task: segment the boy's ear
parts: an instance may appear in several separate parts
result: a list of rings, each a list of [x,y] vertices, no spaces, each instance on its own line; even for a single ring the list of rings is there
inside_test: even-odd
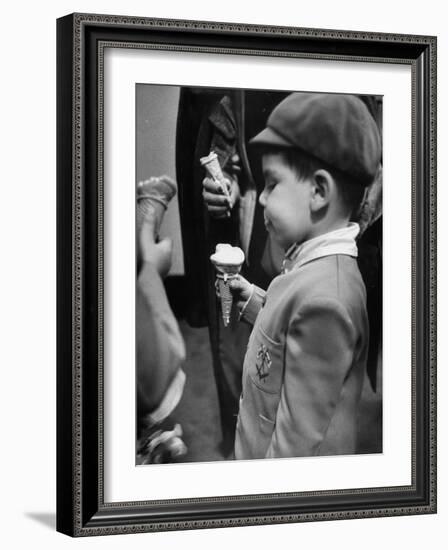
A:
[[[314,172],[313,177],[313,191],[311,201],[311,209],[313,212],[317,212],[329,205],[331,195],[334,191],[335,182],[331,174],[326,169],[319,169]]]

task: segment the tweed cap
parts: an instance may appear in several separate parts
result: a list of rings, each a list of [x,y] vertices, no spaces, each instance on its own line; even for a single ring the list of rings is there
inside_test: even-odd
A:
[[[266,145],[297,148],[320,160],[346,174],[354,181],[364,186],[370,185],[377,172],[381,158],[381,139],[377,125],[363,101],[354,95],[306,93],[297,92],[288,96],[275,108],[269,117],[266,128],[249,141],[251,145]]]

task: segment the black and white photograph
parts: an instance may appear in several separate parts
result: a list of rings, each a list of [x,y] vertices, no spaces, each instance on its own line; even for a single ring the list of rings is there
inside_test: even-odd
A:
[[[291,3],[192,0],[60,2],[6,3],[3,43],[2,272],[2,547],[8,549],[169,550],[275,550],[281,546],[323,550],[386,550],[396,542],[406,550],[438,550],[446,536],[448,519],[447,430],[448,350],[448,284],[447,237],[448,151],[448,37],[444,2],[430,0],[420,5],[379,0],[365,5],[356,0]]]
[[[246,24],[76,13],[58,18],[57,205],[58,234],[57,530],[73,537],[297,523],[433,514],[437,512],[436,443],[436,36],[428,35],[257,25],[250,16]]]
[[[135,85],[136,103],[135,204],[136,212],[135,249],[136,465],[374,454],[383,452],[383,368],[382,359],[383,299],[382,273],[383,97],[379,95],[339,94],[325,91],[209,88],[139,83]]]

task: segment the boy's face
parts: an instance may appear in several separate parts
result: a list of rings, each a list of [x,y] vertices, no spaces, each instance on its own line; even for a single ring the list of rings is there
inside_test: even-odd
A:
[[[263,154],[262,163],[265,186],[259,200],[260,204],[264,207],[264,217],[266,229],[274,239],[285,251],[293,244],[303,242],[310,238],[310,233],[312,228],[310,204],[313,188],[311,180],[300,180],[295,172],[285,161],[281,153]]]

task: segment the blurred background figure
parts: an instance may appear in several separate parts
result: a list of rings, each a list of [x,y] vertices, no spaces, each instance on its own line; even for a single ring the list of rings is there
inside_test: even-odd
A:
[[[181,398],[185,381],[185,375],[181,367],[185,359],[185,345],[176,319],[169,305],[162,279],[166,276],[171,266],[172,241],[168,238],[158,241],[159,230],[165,211],[177,188],[175,182],[166,176],[139,182],[137,189],[137,269],[136,306],[137,386],[137,461],[141,464],[171,462],[185,455],[186,447],[181,438],[182,434],[181,426],[172,419],[171,415]]]

